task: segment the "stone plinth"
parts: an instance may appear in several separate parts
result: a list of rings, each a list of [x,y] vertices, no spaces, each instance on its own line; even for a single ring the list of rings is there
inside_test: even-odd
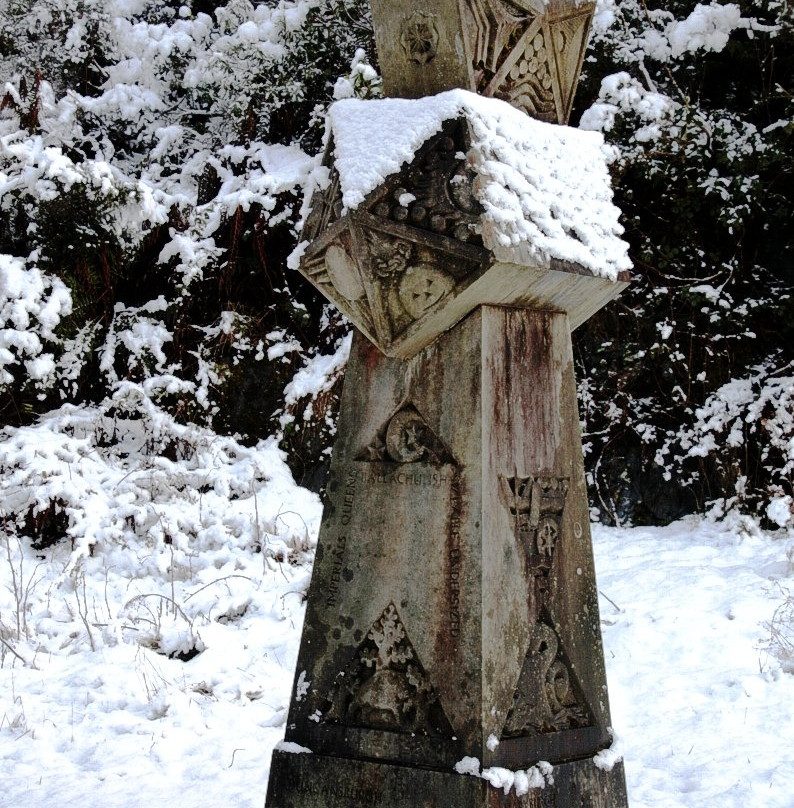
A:
[[[610,808],[627,803],[622,764],[617,764],[612,772],[601,771],[590,761],[579,761],[554,767],[554,782],[519,796],[513,789],[509,794],[480,778],[451,773],[317,755],[298,754],[276,751],[273,758],[268,803],[281,808],[351,808],[407,808],[414,805],[423,808],[553,808],[557,806],[568,808]]]
[[[414,5],[392,0],[371,0],[376,43],[386,96],[416,98],[455,88],[463,88],[505,100],[534,118],[550,122],[567,123],[588,39],[595,3],[566,0],[511,0],[425,0],[417,10]]]
[[[410,360],[390,359],[357,335],[347,371],[339,424],[285,740],[311,750],[312,754],[275,753],[267,808],[426,806],[453,808],[496,806],[622,808],[626,801],[621,767],[604,773],[591,758],[610,743],[608,709],[568,321],[564,313],[483,306]],[[525,770],[544,760],[554,765],[552,785],[510,797],[476,777],[454,772],[463,757],[476,757],[483,766]]]

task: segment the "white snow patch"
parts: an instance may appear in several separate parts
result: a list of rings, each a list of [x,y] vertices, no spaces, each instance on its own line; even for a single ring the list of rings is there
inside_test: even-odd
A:
[[[340,100],[331,106],[328,117],[344,208],[355,210],[384,180],[412,161],[416,151],[450,119],[465,117],[471,133],[472,145],[466,160],[476,176],[473,191],[485,210],[482,215],[484,244],[499,256],[513,255],[518,247],[540,260],[550,258],[579,263],[595,274],[614,279],[620,271],[631,268],[612,196],[601,135],[535,121],[505,102],[460,90],[454,90],[421,99]]]

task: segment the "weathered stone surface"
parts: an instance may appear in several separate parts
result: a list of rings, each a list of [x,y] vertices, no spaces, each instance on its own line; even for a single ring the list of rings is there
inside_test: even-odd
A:
[[[514,790],[508,794],[482,779],[471,776],[313,754],[298,754],[276,751],[272,761],[267,804],[271,808],[405,808],[410,805],[425,808],[580,808],[610,808],[627,803],[622,763],[609,772],[600,770],[590,761],[579,761],[558,765],[554,770],[554,781],[520,796]]]
[[[505,100],[533,117],[550,122],[567,123],[588,39],[595,4],[556,1],[547,3],[529,0],[426,0],[419,11],[414,4],[390,0],[372,0],[372,14],[376,41],[386,96],[417,98],[456,88],[463,88]]]
[[[526,769],[541,759],[556,764],[590,757],[609,744],[609,718],[568,324],[565,314],[484,306],[409,361],[391,359],[357,336],[346,375],[338,437],[334,450],[286,737],[316,755],[277,755],[268,806],[407,805],[461,806],[465,805],[570,806],[551,790],[512,802],[477,779],[451,772],[464,755],[476,757],[486,766]],[[621,770],[605,776],[588,761],[572,780],[587,792],[587,805],[617,808],[625,804]],[[306,785],[315,757],[329,768],[325,785]],[[377,761],[389,767],[329,762],[340,758]],[[558,794],[571,787],[554,774]],[[426,797],[403,798],[399,787]],[[397,796],[385,794],[385,782],[393,782]],[[344,783],[336,797],[333,784]]]

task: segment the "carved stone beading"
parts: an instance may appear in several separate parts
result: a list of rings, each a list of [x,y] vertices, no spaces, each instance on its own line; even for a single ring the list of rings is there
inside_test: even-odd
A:
[[[421,151],[416,160],[400,177],[400,185],[377,200],[372,209],[376,215],[467,243],[481,245],[482,241],[476,227],[481,208],[473,193],[474,172],[467,166],[465,154],[468,148],[466,133],[460,120],[446,123],[441,134],[432,139]]]
[[[452,737],[452,730],[440,704],[436,693],[411,643],[395,605],[391,602],[372,626],[347,667],[336,679],[332,693],[322,714],[322,721],[379,730],[419,734],[434,737]]]

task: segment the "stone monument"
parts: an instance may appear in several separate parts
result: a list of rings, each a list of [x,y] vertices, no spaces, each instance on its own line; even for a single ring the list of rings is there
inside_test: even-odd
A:
[[[567,121],[593,6],[494,0],[426,0],[419,9],[395,0],[373,0],[373,18],[386,89],[405,98],[338,102],[329,112],[329,145],[298,253],[301,270],[357,327],[347,371],[285,742],[274,752],[266,808],[623,808],[627,804],[622,764],[606,767],[598,753],[610,745],[609,713],[569,332],[625,288],[629,268],[597,136],[534,120]]]

